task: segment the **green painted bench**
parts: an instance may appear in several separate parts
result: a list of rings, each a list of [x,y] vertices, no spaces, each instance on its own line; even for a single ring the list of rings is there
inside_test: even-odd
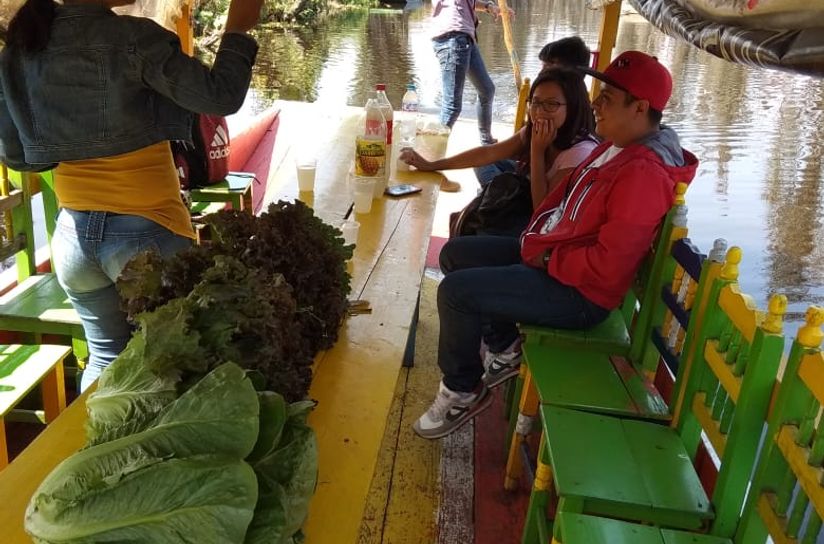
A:
[[[655,313],[661,312],[660,295],[662,287],[670,283],[675,268],[668,260],[671,246],[675,241],[686,237],[686,183],[677,184],[673,208],[666,215],[648,256],[639,268],[633,287],[627,295],[621,308],[612,311],[604,322],[590,329],[584,330],[553,329],[522,324],[524,358],[519,376],[510,387],[507,396],[509,418],[508,441],[508,458],[504,485],[506,489],[515,489],[521,472],[521,447],[527,435],[532,429],[532,423],[538,412],[539,398],[532,370],[540,365],[553,365],[555,361],[570,354],[607,354],[637,360],[647,344]]]
[[[32,209],[34,197],[39,192],[42,196],[46,232],[49,243],[54,232],[57,212],[57,204],[50,173],[39,174],[19,173],[8,171],[8,176],[3,174],[0,186],[2,193],[8,195],[6,214],[8,232],[14,243],[5,247],[8,251],[0,256],[4,259],[14,255],[17,272],[17,284],[0,297],[0,330],[22,333],[27,343],[41,343],[42,335],[54,335],[70,338],[75,357],[80,361],[87,358],[88,350],[82,325],[68,298],[53,273],[38,273],[35,252],[34,222]]]
[[[727,271],[712,282],[706,312],[699,326],[692,320],[686,336],[695,335],[696,358],[684,372],[683,410],[680,418],[668,427],[654,422],[620,418],[547,404],[541,406],[543,430],[538,466],[523,536],[523,543],[540,542],[540,535],[549,532],[545,512],[551,489],[559,496],[558,511],[592,515],[692,531],[708,529],[711,534],[731,539],[735,531],[752,471],[783,349],[781,320],[786,308],[786,297],[773,296],[767,316],[757,313],[750,298],[740,293],[736,284],[737,272],[729,269],[729,265],[739,261],[729,256],[741,251],[737,248],[729,250]],[[702,437],[706,436],[721,462],[717,483],[711,498],[706,495],[692,463]]]
[[[5,429],[5,420],[11,416],[19,416],[14,411],[19,404],[36,386],[40,385],[42,398],[43,409],[36,411],[24,411],[25,415],[32,416],[45,423],[51,423],[66,406],[66,398],[63,371],[63,361],[70,351],[67,346],[44,345],[0,345],[0,471],[9,463]]]
[[[725,538],[632,523],[613,519],[563,512],[556,519],[559,537],[551,539],[553,544],[732,544],[732,540]],[[549,542],[548,538],[540,542]]]
[[[252,188],[255,177],[253,173],[230,172],[225,180],[216,184],[191,190],[189,194],[192,204],[190,210],[194,213],[213,213],[210,211],[222,209],[227,204],[231,205],[232,209],[241,210],[247,210],[253,214]],[[219,206],[210,206],[214,204]]]

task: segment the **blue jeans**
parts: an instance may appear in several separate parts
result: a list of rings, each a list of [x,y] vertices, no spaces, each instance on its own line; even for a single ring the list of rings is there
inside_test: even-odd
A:
[[[149,250],[157,251],[163,256],[169,256],[191,245],[191,239],[180,236],[149,220],[138,216],[113,214],[105,212],[84,212],[62,209],[58,217],[56,230],[51,244],[56,275],[59,282],[66,292],[81,320],[89,347],[89,360],[81,381],[81,391],[91,385],[124,348],[131,337],[132,329],[120,307],[120,299],[114,284],[127,262],[138,253]]]
[[[442,78],[442,101],[440,117],[441,124],[452,127],[461,113],[463,92],[467,77],[478,92],[477,115],[481,142],[485,144],[494,142],[491,133],[492,109],[495,87],[486,70],[479,48],[468,34],[452,32],[433,40],[434,49],[440,65]]]
[[[517,322],[557,328],[582,329],[596,325],[608,316],[609,311],[589,301],[575,288],[563,285],[542,270],[521,264],[519,239],[494,236],[465,236],[451,239],[443,248],[440,255],[440,266],[445,275],[439,286],[437,299],[440,328],[438,352],[438,363],[444,375],[444,384],[453,391],[469,392],[475,390],[483,373],[482,362],[479,355],[479,346],[482,336],[492,352],[504,351],[518,336]]]
[[[481,187],[488,185],[495,177],[503,173],[515,173],[517,170],[517,162],[513,160],[506,160],[498,161],[494,163],[473,168]]]

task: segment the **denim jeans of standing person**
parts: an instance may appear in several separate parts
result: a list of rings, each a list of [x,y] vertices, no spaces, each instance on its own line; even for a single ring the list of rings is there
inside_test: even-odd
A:
[[[54,237],[51,244],[56,275],[80,317],[89,347],[89,360],[81,381],[81,391],[90,386],[125,347],[131,336],[132,329],[120,307],[120,300],[114,283],[132,256],[147,250],[155,251],[165,257],[191,246],[191,240],[176,234],[152,221],[138,216],[113,214],[105,212],[85,212],[63,209],[59,214]]]
[[[440,123],[451,128],[457,120],[461,112],[464,87],[467,78],[472,84],[478,93],[477,114],[481,143],[488,144],[494,141],[491,134],[492,109],[495,87],[486,69],[478,46],[469,35],[459,32],[450,32],[433,40],[433,46],[441,68],[442,84],[442,101],[440,117]]]
[[[566,329],[583,329],[596,325],[608,316],[610,311],[590,302],[574,288],[559,283],[544,271],[521,264],[519,239],[493,236],[467,236],[452,239],[445,245],[440,254],[440,266],[445,275],[439,286],[437,300],[440,325],[438,363],[444,375],[443,382],[451,391],[466,392],[474,391],[481,379],[483,368],[479,353],[479,347],[482,336],[492,352],[503,352],[518,336],[517,322]]]

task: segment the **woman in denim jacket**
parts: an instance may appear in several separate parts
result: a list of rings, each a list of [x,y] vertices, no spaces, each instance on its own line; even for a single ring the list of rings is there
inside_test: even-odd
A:
[[[183,53],[178,38],[149,19],[115,15],[109,8],[132,4],[136,0],[65,0],[59,5],[51,0],[27,0],[9,24],[6,47],[0,54],[0,161],[19,171],[42,171],[54,168],[55,189],[61,208],[52,245],[55,272],[82,321],[91,356],[80,387],[86,389],[124,348],[132,332],[120,307],[115,282],[124,265],[137,253],[153,249],[166,257],[189,246],[194,236],[188,211],[179,196],[179,184],[169,140],[191,140],[192,112],[228,115],[238,110],[245,99],[258,44],[246,34],[257,24],[263,0],[232,0],[220,49],[211,68]]]

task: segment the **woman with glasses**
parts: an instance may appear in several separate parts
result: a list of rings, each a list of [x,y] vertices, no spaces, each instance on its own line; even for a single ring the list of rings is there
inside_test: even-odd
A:
[[[495,144],[477,147],[440,160],[429,161],[410,148],[401,152],[400,159],[422,171],[443,170],[475,167],[481,187],[486,186],[498,175],[505,172],[513,172],[530,177],[533,207],[539,205],[546,194],[580,163],[584,160],[597,145],[597,141],[594,137],[594,120],[587,91],[581,74],[570,69],[554,68],[542,72],[531,86],[529,97],[529,121],[523,128],[511,137]]]

